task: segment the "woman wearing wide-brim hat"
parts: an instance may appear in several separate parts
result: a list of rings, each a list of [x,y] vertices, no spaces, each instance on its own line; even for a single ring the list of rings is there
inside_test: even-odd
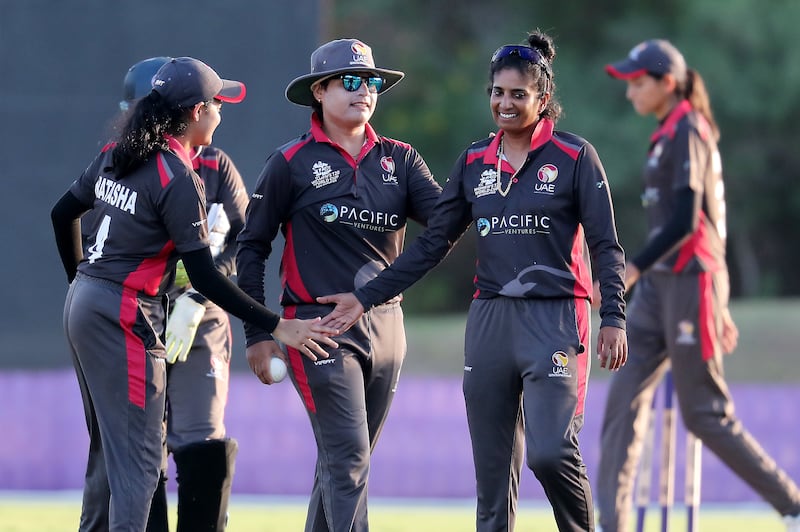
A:
[[[280,229],[286,240],[281,261],[283,315],[311,318],[327,315],[333,306],[317,304],[316,298],[327,294],[352,291],[368,281],[393,262],[402,249],[408,218],[425,225],[441,192],[422,157],[410,145],[377,135],[369,123],[380,96],[404,77],[402,72],[376,67],[370,47],[356,39],[338,39],[319,47],[311,56],[311,72],[292,80],[285,91],[288,101],[312,108],[310,130],[277,149],[268,159],[258,181],[247,212],[245,227],[240,234],[237,267],[239,285],[256,300],[263,301],[264,262],[270,255],[273,240]],[[330,350],[328,359],[313,362],[291,347],[284,352],[265,330],[246,324],[248,363],[264,384],[274,383],[269,367],[270,357],[277,356],[288,360],[291,378],[309,415],[318,448],[316,473],[305,530],[368,530],[367,491],[370,458],[392,401],[407,346],[399,297],[372,310],[337,341],[340,347]]]

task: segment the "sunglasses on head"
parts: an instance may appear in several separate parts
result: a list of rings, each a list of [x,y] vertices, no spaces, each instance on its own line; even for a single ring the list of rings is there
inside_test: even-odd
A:
[[[497,49],[492,56],[491,63],[494,63],[512,55],[516,55],[525,60],[539,65],[548,76],[550,75],[550,69],[547,61],[538,50],[524,45],[506,45]]]
[[[342,80],[343,87],[346,91],[353,92],[359,90],[363,82],[366,82],[369,91],[375,93],[380,92],[381,89],[385,81],[382,77],[374,76],[365,76],[353,74],[342,74],[337,77]]]

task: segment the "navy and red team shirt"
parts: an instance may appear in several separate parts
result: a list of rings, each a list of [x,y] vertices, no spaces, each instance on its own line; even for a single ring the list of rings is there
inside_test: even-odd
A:
[[[714,135],[707,121],[684,100],[671,111],[651,137],[651,144],[643,175],[644,189],[642,200],[648,222],[648,239],[643,248],[632,261],[642,271],[652,267],[657,270],[689,273],[721,271],[725,269],[726,207],[721,160]],[[693,206],[683,209],[678,202],[693,197]],[[691,217],[691,221],[675,219],[682,216]],[[688,229],[673,230],[677,227]]]
[[[279,148],[268,158],[251,197],[244,228],[238,237],[237,268],[239,286],[257,301],[264,302],[264,262],[272,252],[272,243],[280,230],[285,239],[280,271],[282,288],[281,303],[284,307],[315,303],[315,297],[342,292],[350,292],[363,285],[394,261],[403,249],[406,226],[409,219],[425,225],[442,190],[417,150],[407,144],[377,135],[370,125],[366,125],[366,141],[356,160],[327,137],[317,116],[313,113],[310,131]],[[244,324],[248,345],[270,338],[266,332],[250,324]]]
[[[106,279],[150,296],[162,295],[173,284],[176,264],[180,254],[197,250],[208,246],[204,185],[192,168],[192,162],[182,146],[170,138],[170,151],[159,151],[153,154],[147,162],[133,172],[119,179],[113,174],[111,160],[113,145],[107,145],[69,189],[78,200],[93,209],[91,217],[85,217],[88,226],[82,228],[85,239],[84,259],[78,264],[78,271],[97,278]]]
[[[498,192],[497,167],[500,142],[504,133],[473,143],[459,158],[426,229],[386,271],[354,294],[367,308],[407,288],[441,260],[471,224],[477,232],[477,259],[474,298],[507,297],[537,299],[564,298],[592,298],[592,263],[596,269],[601,288],[602,302],[600,313],[603,326],[613,326],[624,329],[624,254],[617,237],[611,198],[605,173],[593,146],[579,136],[554,130],[552,120],[541,119],[533,134],[528,158],[516,175],[516,180],[505,197]],[[503,191],[514,171],[503,158],[500,177]]]

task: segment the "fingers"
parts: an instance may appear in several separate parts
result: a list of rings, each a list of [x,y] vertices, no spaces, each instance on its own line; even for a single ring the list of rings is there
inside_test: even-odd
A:
[[[356,323],[359,318],[354,318],[345,314],[339,314],[334,312],[326,316],[324,325],[336,329],[336,335],[340,334],[346,331]]]
[[[320,346],[316,341],[309,339],[308,341],[304,342],[300,351],[307,357],[313,361],[315,361],[319,358],[328,358],[328,354],[323,347]]]
[[[617,371],[625,365],[627,361],[627,340],[624,331],[613,329],[610,331],[604,331],[603,328],[598,336],[597,349],[597,354],[601,368],[606,368],[610,371]]]
[[[328,352],[319,344],[321,343],[332,348],[337,348],[339,344],[326,335],[314,334],[309,336],[306,340],[303,341],[299,350],[306,356],[312,360],[316,361],[318,357],[325,358],[329,357]]]
[[[318,325],[321,326],[333,326],[332,322],[336,319],[333,315],[334,313],[332,312],[322,317]]]
[[[318,325],[336,330],[337,335],[341,331],[345,330],[351,326],[356,320],[352,320],[347,315],[335,310],[321,318]]]
[[[336,342],[331,338],[327,336],[320,336],[317,340],[333,348],[338,348],[338,343]]]
[[[174,364],[178,360],[180,352],[182,348],[182,342],[178,340],[173,337],[167,337],[166,356],[166,361],[171,364]]]
[[[310,326],[310,330],[321,335],[330,336],[335,336],[339,334],[339,329],[332,325],[325,325],[319,322]]]
[[[263,384],[270,385],[274,383],[268,364],[261,363],[256,371],[255,369],[254,372],[259,379]]]
[[[602,368],[606,368],[610,371],[617,371],[623,367],[627,361],[627,352],[619,346],[607,349],[601,354],[599,354],[600,364]]]

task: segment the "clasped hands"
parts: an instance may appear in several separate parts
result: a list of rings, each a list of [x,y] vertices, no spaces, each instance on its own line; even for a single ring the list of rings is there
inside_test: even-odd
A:
[[[321,304],[334,304],[335,308],[321,320],[320,325],[330,326],[344,332],[360,319],[364,312],[364,308],[357,298],[351,292],[334,294],[317,298],[317,302]],[[627,360],[627,339],[624,330],[613,327],[601,327],[598,335],[597,352],[601,367],[607,368],[612,371],[619,370]]]

